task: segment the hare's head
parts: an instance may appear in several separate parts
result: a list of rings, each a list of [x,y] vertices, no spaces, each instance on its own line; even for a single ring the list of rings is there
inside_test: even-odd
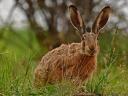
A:
[[[91,30],[91,32],[88,32],[87,33],[85,24],[78,10],[74,5],[70,5],[69,8],[70,20],[72,24],[75,28],[75,30],[76,28],[78,32],[79,31],[81,38],[82,42],[81,40],[82,44],[82,52],[87,55],[89,56],[93,56],[97,53],[99,48],[98,49],[99,45],[98,47],[98,42],[97,37],[98,39],[100,29],[102,29],[107,22],[109,18],[109,16],[111,12],[111,8],[108,6],[104,7],[100,12],[93,24]]]

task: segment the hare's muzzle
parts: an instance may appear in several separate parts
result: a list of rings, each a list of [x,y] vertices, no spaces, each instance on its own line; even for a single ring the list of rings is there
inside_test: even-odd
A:
[[[93,56],[96,54],[96,50],[93,46],[93,48],[89,48],[89,53],[92,57]]]

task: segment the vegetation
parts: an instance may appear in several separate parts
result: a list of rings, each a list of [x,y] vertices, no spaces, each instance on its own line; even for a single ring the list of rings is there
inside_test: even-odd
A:
[[[36,66],[43,55],[48,51],[46,47],[44,45],[43,47],[39,45],[37,40],[34,34],[35,33],[28,29],[22,30],[14,30],[8,27],[8,28],[5,27],[0,29],[0,60],[0,96],[70,96],[78,89],[68,82],[63,82],[59,84],[53,85],[48,85],[42,88],[43,89],[38,89],[34,88],[33,83],[33,74],[35,66]],[[111,30],[104,33],[100,35],[99,39],[101,48],[100,47],[100,52],[98,60],[97,71],[92,78],[87,84],[87,86],[83,86],[85,90],[91,93],[102,94],[112,95],[113,94],[124,95],[128,94],[128,82],[127,84],[128,78],[128,69],[127,71],[128,65],[128,52],[127,48],[128,42],[128,36],[124,35],[122,35],[120,30],[116,29],[118,30]]]

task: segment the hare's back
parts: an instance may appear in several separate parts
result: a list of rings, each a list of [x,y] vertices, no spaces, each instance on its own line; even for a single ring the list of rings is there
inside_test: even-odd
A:
[[[44,64],[42,65],[47,64],[51,64],[52,63],[53,65],[54,62],[59,60],[65,56],[68,52],[68,45],[64,44],[61,45],[61,46],[50,51],[42,57],[42,59],[40,63],[40,64]]]
[[[80,43],[73,43],[68,45],[66,44],[62,44],[61,46],[50,51],[45,55],[43,57],[40,63],[41,65],[45,65],[45,64],[49,65],[50,64],[54,65],[54,63],[56,63],[60,62],[66,58],[68,58],[69,55],[69,57],[73,56],[79,52],[80,48]]]

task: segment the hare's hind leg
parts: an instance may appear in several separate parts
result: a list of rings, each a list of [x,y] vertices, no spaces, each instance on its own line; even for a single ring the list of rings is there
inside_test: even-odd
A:
[[[38,88],[39,87],[46,85],[48,76],[47,72],[44,72],[46,71],[41,69],[36,69],[35,72],[34,76],[35,74],[34,81],[34,86]]]

